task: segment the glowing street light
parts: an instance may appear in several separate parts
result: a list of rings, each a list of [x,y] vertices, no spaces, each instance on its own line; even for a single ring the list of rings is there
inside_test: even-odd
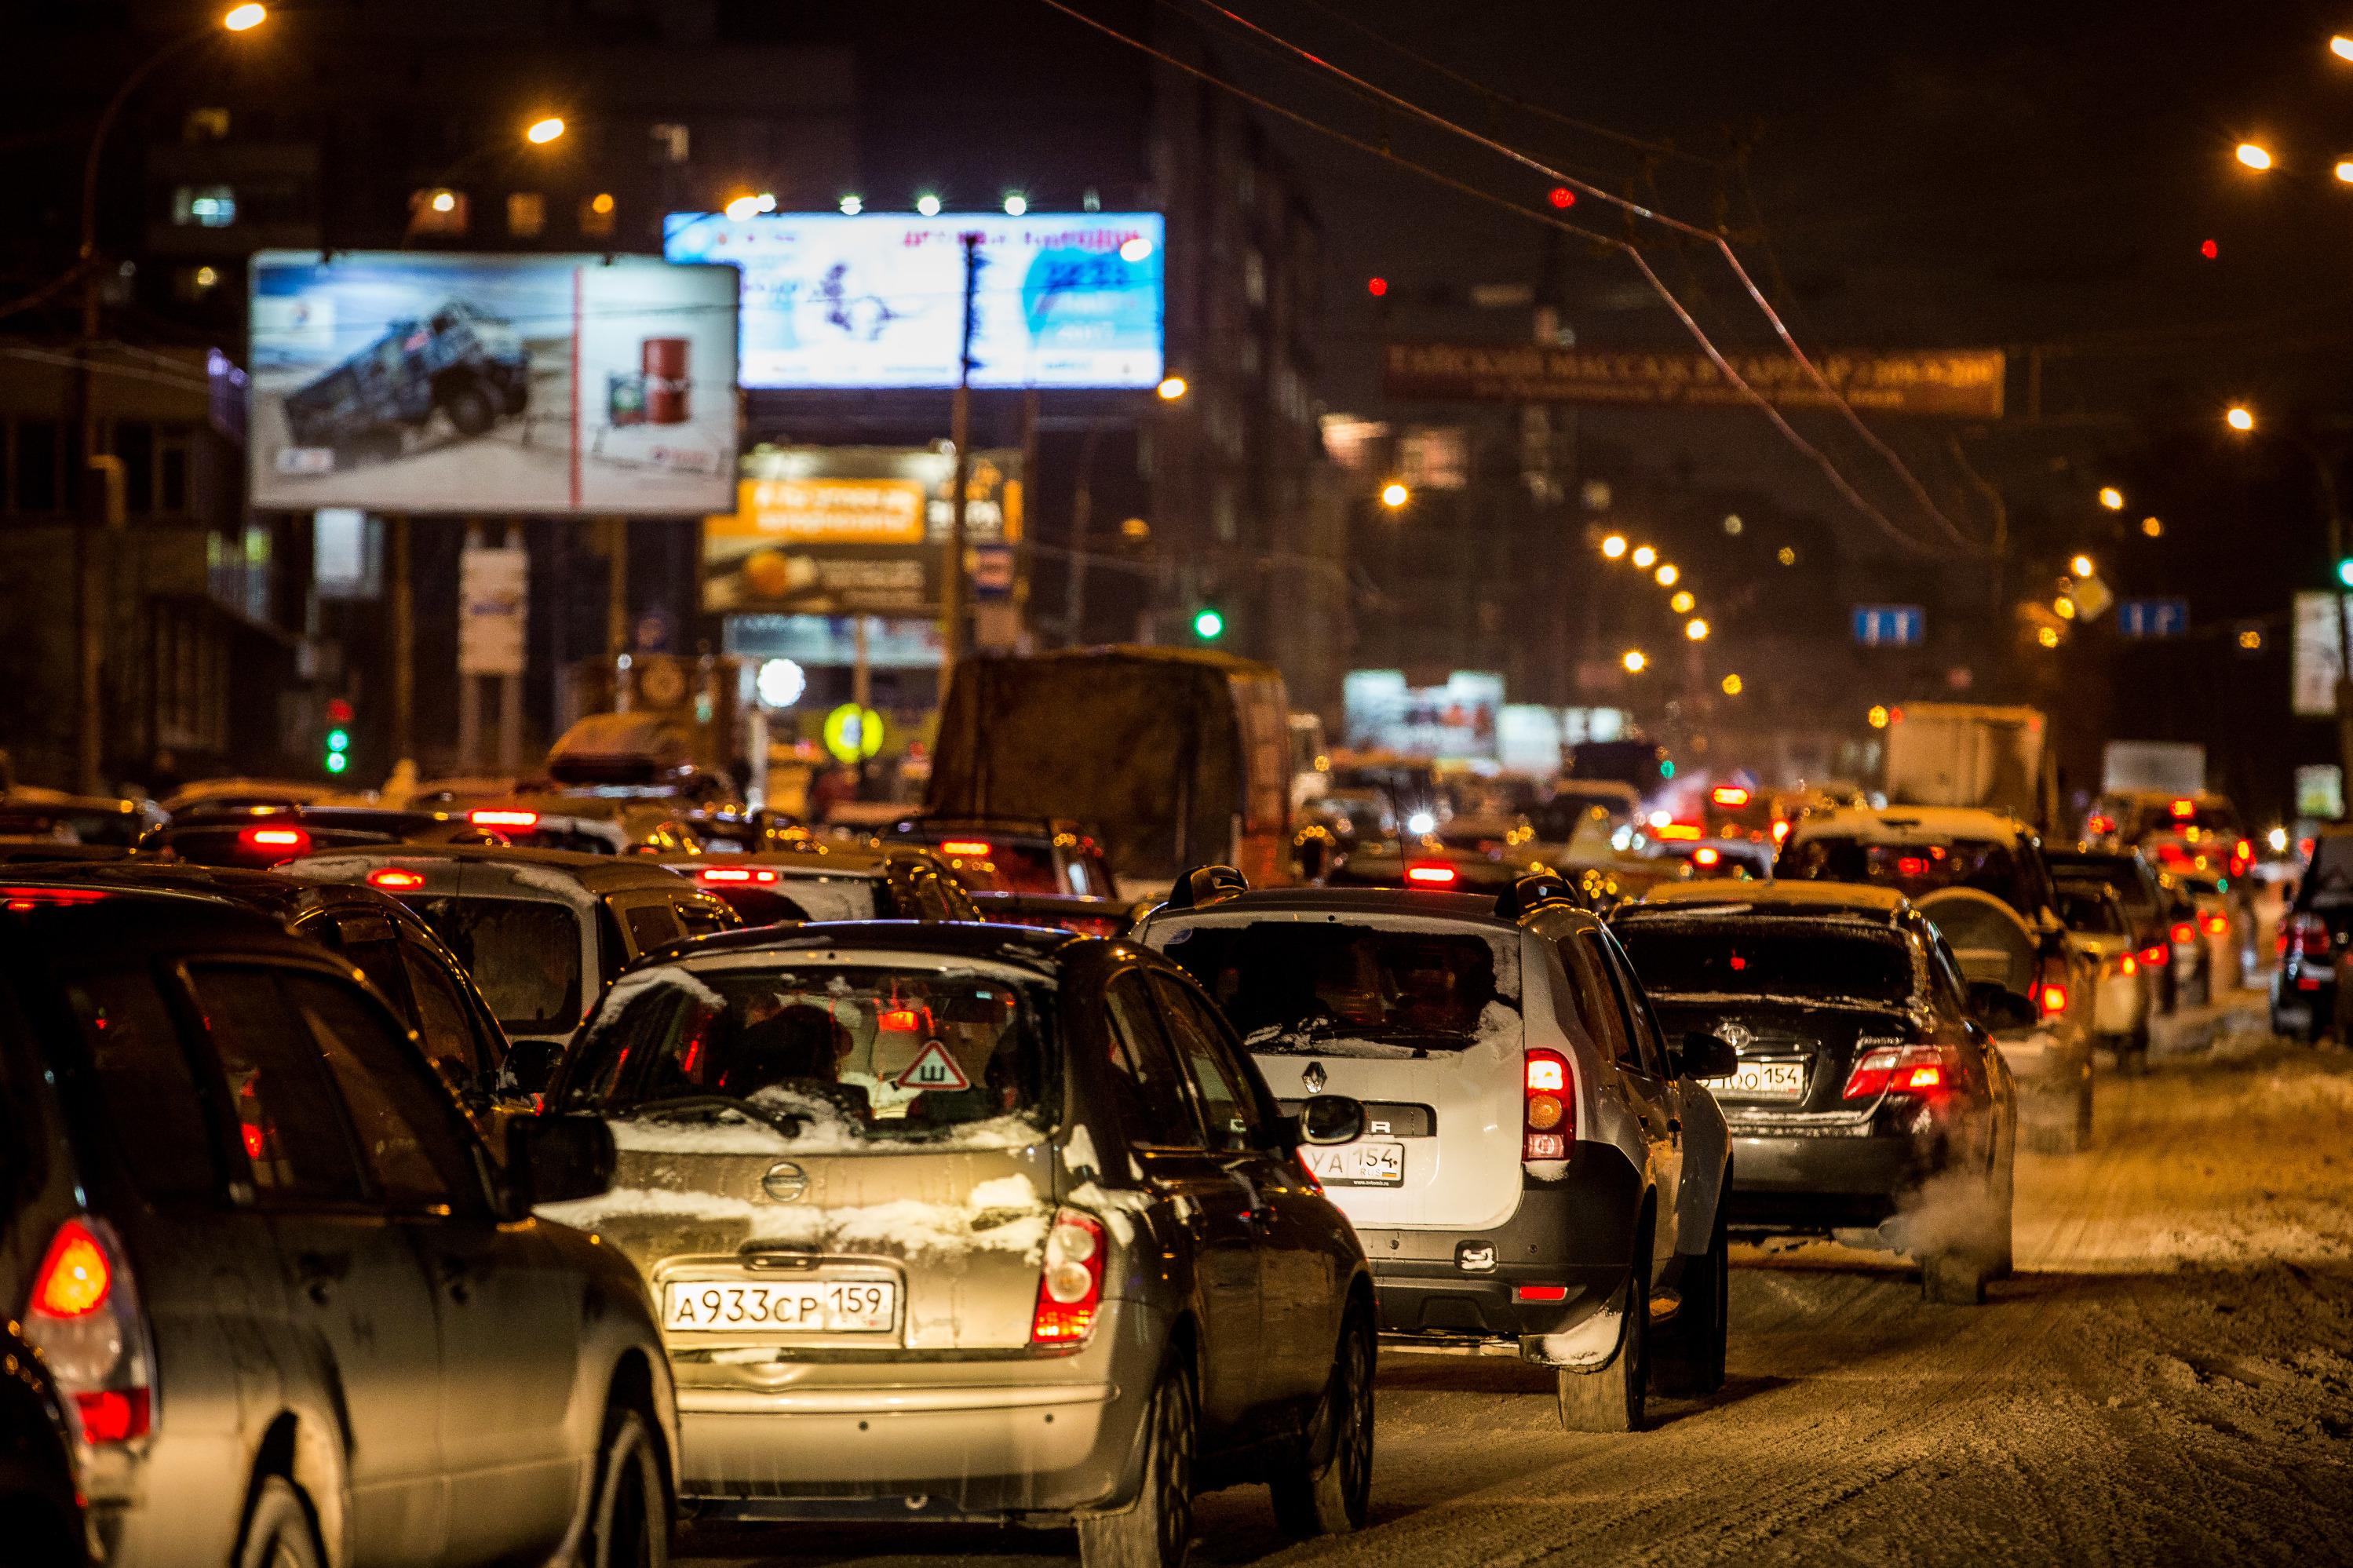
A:
[[[1156,395],[1164,402],[1174,403],[1185,397],[1188,390],[1188,384],[1181,375],[1169,374],[1159,383],[1156,389]]]
[[[731,198],[723,209],[726,216],[733,220],[743,221],[762,214],[776,211],[776,200],[773,193],[744,193]]]
[[[2353,62],[2353,38],[2343,35],[2332,36],[2329,46],[2332,53],[2339,58]]]
[[[1128,239],[1122,244],[1118,253],[1122,259],[1132,264],[1140,263],[1151,255],[1153,247],[1150,239],[1138,236]]]
[[[2267,150],[2259,144],[2249,142],[2242,142],[2236,148],[2235,154],[2237,161],[2249,169],[2259,172],[2269,171],[2274,165],[2273,157]]]
[[[1744,684],[1741,677],[1735,672],[1725,676],[1720,683],[1722,691],[1728,696],[1736,696],[1742,693]]]
[[[1874,704],[1867,710],[1866,721],[1870,727],[1876,729],[1883,729],[1888,726],[1891,717],[1890,710],[1883,705]]]
[[[860,216],[863,210],[862,197],[854,193],[841,195],[839,204],[839,210],[844,216]]]
[[[2108,510],[2121,510],[2126,500],[2121,490],[2112,486],[2106,486],[2098,490],[2098,500],[2101,506]]]
[[[1380,491],[1380,499],[1383,505],[1392,510],[1400,509],[1411,500],[1409,488],[1400,481],[1393,480],[1386,484]]]
[[[526,140],[536,145],[545,145],[557,140],[565,134],[566,127],[564,119],[554,116],[547,116],[533,121],[525,131]]]
[[[432,211],[440,214],[448,214],[455,210],[457,198],[454,192],[445,189],[433,192],[428,204]]]
[[[2072,558],[2069,563],[2073,575],[2078,579],[2087,579],[2093,577],[2095,572],[2095,565],[2092,559],[2086,554],[2078,553]]]
[[[1675,614],[1688,614],[1695,607],[1695,598],[1688,590],[1676,592],[1670,602],[1670,607]]]
[[[1628,541],[1621,535],[1612,533],[1600,542],[1600,552],[1606,559],[1616,561],[1625,556],[1629,548]]]
[[[1688,639],[1694,642],[1703,641],[1708,637],[1710,630],[1709,623],[1704,618],[1694,617],[1685,622],[1684,634]]]
[[[2060,646],[2061,636],[2057,628],[2047,626],[2037,628],[2037,643],[2045,649],[2054,649]]]
[[[1661,587],[1672,587],[1680,576],[1679,569],[1672,563],[1663,563],[1658,566],[1654,574],[1654,579]]]
[[[1629,673],[1640,674],[1647,668],[1649,661],[1647,656],[1640,649],[1629,649],[1621,657],[1621,665]]]
[[[264,5],[248,3],[235,5],[223,16],[221,25],[227,30],[232,32],[245,32],[258,26],[267,19],[268,13]]]
[[[1645,544],[1635,547],[1630,555],[1631,563],[1638,569],[1648,570],[1655,563],[1658,558],[1657,552],[1651,546]]]
[[[2226,412],[2225,420],[2230,428],[2240,433],[2248,433],[2253,430],[2256,423],[2254,416],[2249,408],[2242,405],[2233,405]]]
[[[1026,196],[1021,192],[1008,193],[1003,199],[1003,209],[1007,216],[1018,217],[1025,215],[1028,210]]]
[[[2163,536],[2164,525],[2158,518],[2153,515],[2143,518],[2140,524],[2140,531],[2147,537],[2154,539]]]
[[[2077,616],[2078,610],[2074,601],[2071,596],[2062,595],[2053,600],[2052,608],[2054,614],[2063,620],[2072,620]]]
[[[942,209],[942,202],[937,195],[929,192],[919,195],[915,204],[916,211],[926,218],[938,216]]]
[[[2341,183],[2353,184],[2353,161],[2339,160],[2334,166],[2334,175]]]

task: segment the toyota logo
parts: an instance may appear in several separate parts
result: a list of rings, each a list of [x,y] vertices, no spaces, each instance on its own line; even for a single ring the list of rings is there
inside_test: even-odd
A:
[[[1320,1062],[1311,1062],[1302,1072],[1300,1080],[1309,1094],[1319,1093],[1328,1081],[1325,1070]]]
[[[1725,1021],[1719,1024],[1715,1032],[1721,1039],[1736,1052],[1743,1049],[1752,1042],[1755,1037],[1748,1027],[1737,1021]]]
[[[804,1195],[808,1184],[807,1173],[799,1164],[787,1161],[780,1161],[771,1166],[762,1179],[763,1191],[773,1200],[783,1203],[796,1202]]]

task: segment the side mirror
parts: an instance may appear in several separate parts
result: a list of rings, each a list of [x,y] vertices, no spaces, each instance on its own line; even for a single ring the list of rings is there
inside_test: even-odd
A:
[[[617,1155],[609,1127],[596,1115],[520,1117],[508,1125],[507,1172],[514,1211],[524,1215],[538,1204],[565,1202],[601,1195],[611,1187]]]
[[[1967,1002],[1981,1026],[1996,1033],[2010,1030],[2032,1028],[2040,1020],[2033,1001],[1997,982],[1978,981],[1969,984]]]
[[[526,1039],[511,1043],[495,1091],[502,1097],[529,1100],[545,1092],[553,1083],[564,1047],[559,1042],[542,1039]]]
[[[1363,1135],[1366,1113],[1360,1100],[1343,1095],[1333,1094],[1310,1097],[1303,1105],[1297,1119],[1298,1142],[1313,1145],[1331,1145],[1350,1142]]]
[[[1695,1031],[1684,1036],[1676,1055],[1676,1064],[1683,1075],[1704,1080],[1732,1077],[1739,1069],[1736,1050],[1727,1042],[1715,1035]]]

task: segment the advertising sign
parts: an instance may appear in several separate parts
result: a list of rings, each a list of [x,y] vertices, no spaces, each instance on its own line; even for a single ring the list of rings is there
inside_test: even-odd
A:
[[[755,388],[908,388],[953,386],[958,383],[965,288],[963,233],[980,235],[972,384],[986,387],[1147,387],[1163,377],[1164,224],[1159,214],[947,215],[934,218],[892,214],[777,213],[734,220],[716,214],[671,214],[665,222],[665,253],[672,261],[729,263],[742,269],[742,384]]]
[[[394,512],[501,512],[695,515],[729,504],[735,460],[735,273],[725,268],[681,266],[643,258],[261,251],[253,261],[248,438],[251,500],[259,510],[351,507]]]
[[[1923,641],[1925,627],[1925,611],[1919,605],[1858,605],[1853,608],[1852,621],[1854,641],[1863,647],[1915,647]]]
[[[703,530],[702,604],[710,612],[926,616],[938,612],[945,542],[952,530],[955,461],[951,454],[922,448],[763,447],[743,458],[735,510],[706,518]],[[972,555],[1020,542],[1022,508],[1018,451],[976,451],[968,479],[965,537]]]
[[[1390,398],[1575,404],[1641,407],[1746,406],[1747,399],[1705,355],[1696,353],[1614,353],[1538,344],[1420,343],[1389,343],[1384,353],[1384,391]],[[2000,350],[1831,353],[1813,360],[1828,384],[1858,411],[1969,419],[2001,417],[2006,360]],[[1831,401],[1788,354],[1727,354],[1726,359],[1751,388],[1780,408],[1828,407]]]
[[[528,555],[522,548],[467,547],[460,552],[458,669],[461,675],[520,675],[524,671],[527,605]]]
[[[2189,618],[2187,600],[2179,598],[2123,600],[2118,605],[2118,631],[2124,637],[2137,638],[2177,638],[2187,635]]]
[[[2291,671],[2293,712],[2299,716],[2328,716],[2336,711],[2335,689],[2339,675],[2339,626],[2335,597],[2323,592],[2298,592],[2295,596]]]
[[[1455,670],[1442,686],[1409,688],[1404,672],[1395,669],[1352,670],[1344,677],[1343,697],[1345,744],[1355,750],[1388,752],[1409,757],[1438,759],[1497,759],[1499,714],[1504,705],[1504,683],[1501,674]]]

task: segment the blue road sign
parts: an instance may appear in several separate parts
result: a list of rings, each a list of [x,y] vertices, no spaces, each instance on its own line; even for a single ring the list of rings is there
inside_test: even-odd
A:
[[[1864,647],[1915,647],[1925,639],[1925,611],[1918,605],[1856,605],[1852,613],[1854,641]]]
[[[2186,636],[2189,617],[2186,599],[2178,598],[2123,600],[2118,605],[2118,630],[2123,637],[2137,638],[2173,638]]]

